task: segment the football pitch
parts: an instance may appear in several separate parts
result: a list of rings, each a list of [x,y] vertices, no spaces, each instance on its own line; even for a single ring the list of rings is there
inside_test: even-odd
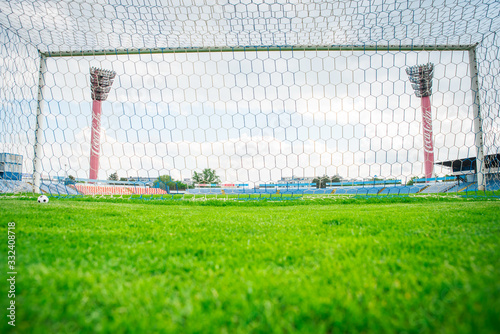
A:
[[[493,199],[455,198],[401,198],[371,200],[355,199],[349,200],[253,202],[190,201],[77,200],[52,198],[48,204],[39,204],[33,199],[0,199],[1,230],[3,243],[1,255],[3,277],[7,277],[7,224],[14,221],[16,240],[16,327],[9,326],[4,314],[0,327],[0,332],[35,333],[394,333],[498,333],[500,323],[500,201]],[[7,281],[2,279],[1,309],[5,310],[9,302]]]

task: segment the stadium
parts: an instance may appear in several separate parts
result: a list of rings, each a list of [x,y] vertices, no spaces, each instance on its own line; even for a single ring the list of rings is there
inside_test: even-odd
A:
[[[8,275],[0,301],[7,313],[0,325],[1,332],[40,333],[212,333],[468,332],[496,333],[500,327],[499,258],[500,204],[500,59],[500,2],[491,0],[394,0],[390,1],[248,0],[16,0],[0,2],[0,218],[6,243],[0,257]]]

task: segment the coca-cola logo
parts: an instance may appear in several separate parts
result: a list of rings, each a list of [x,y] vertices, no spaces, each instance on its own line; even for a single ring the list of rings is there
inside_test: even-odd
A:
[[[100,153],[100,134],[101,124],[100,115],[94,115],[92,122],[91,137],[91,153],[97,155],[101,154]]]
[[[424,150],[425,152],[429,153],[433,153],[432,122],[431,108],[427,108],[422,110],[423,128]]]

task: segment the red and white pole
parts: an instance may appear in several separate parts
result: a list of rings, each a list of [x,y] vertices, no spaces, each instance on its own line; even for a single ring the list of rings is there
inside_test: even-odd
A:
[[[425,178],[432,178],[434,174],[434,159],[433,138],[432,119],[430,99],[429,96],[426,96],[421,98],[422,120],[423,133],[424,155],[424,160]]]
[[[429,179],[434,176],[434,152],[433,141],[432,118],[430,96],[432,93],[432,81],[434,65],[431,63],[427,63],[429,64],[410,67],[406,69],[410,81],[417,97],[421,98],[422,119],[424,154],[424,164],[425,178]]]
[[[90,70],[91,78],[91,90],[93,103],[92,108],[91,146],[90,157],[90,166],[89,179],[94,180],[98,179],[100,148],[101,117],[102,105],[102,101],[105,101],[111,88],[116,72],[96,68],[92,67]]]
[[[101,110],[102,102],[99,100],[94,100],[92,107],[92,116],[91,139],[90,165],[89,179],[96,180],[98,177],[99,164],[100,150],[100,141],[101,119]]]

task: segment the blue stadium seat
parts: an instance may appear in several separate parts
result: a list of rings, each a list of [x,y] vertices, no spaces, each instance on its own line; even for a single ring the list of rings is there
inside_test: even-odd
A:
[[[40,188],[40,190],[52,196],[65,195],[78,195],[79,193],[76,189],[58,182],[42,182]]]
[[[450,189],[454,187],[457,184],[454,182],[444,182],[442,183],[437,183],[429,185],[430,186],[426,188],[421,191],[421,193],[442,193],[446,192]]]
[[[462,191],[462,188],[463,190],[466,186],[467,188],[469,187],[473,184],[471,183],[462,183],[458,184],[454,183],[456,184],[445,192],[447,192],[450,193]]]
[[[224,189],[225,194],[243,194],[245,193],[245,189]]]
[[[222,194],[222,189],[218,188],[199,188],[195,189],[188,189],[187,192],[188,194],[192,194],[211,195],[217,195]]]
[[[486,185],[486,189],[490,191],[495,191],[500,190],[500,180],[488,180]]]
[[[2,179],[1,181],[0,179],[0,193],[17,193],[28,192],[32,192],[33,190],[32,186],[25,182],[16,180],[6,180]]]
[[[387,187],[380,192],[380,195],[400,195],[415,194],[425,187],[425,185],[411,185],[409,186],[393,186]]]

